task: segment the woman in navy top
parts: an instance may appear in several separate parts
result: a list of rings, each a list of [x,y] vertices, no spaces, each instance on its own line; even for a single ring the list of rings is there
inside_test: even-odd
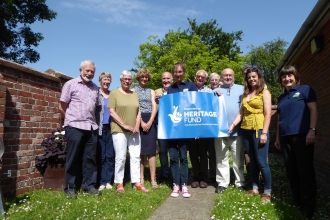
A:
[[[284,66],[279,74],[279,81],[284,88],[284,93],[278,98],[278,121],[275,145],[277,149],[282,150],[287,174],[289,181],[295,204],[293,204],[301,209],[303,215],[307,218],[312,218],[315,212],[317,188],[313,163],[314,151],[314,144],[316,132],[317,114],[316,94],[312,88],[306,85],[300,85],[300,77],[296,69],[292,66]]]

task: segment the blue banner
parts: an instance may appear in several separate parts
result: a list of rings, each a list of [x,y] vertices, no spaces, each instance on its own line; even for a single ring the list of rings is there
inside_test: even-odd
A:
[[[216,94],[205,92],[181,92],[177,93],[164,95],[159,99],[158,120],[158,138],[161,139],[199,138],[228,137],[228,123],[224,100],[223,96],[217,96]]]

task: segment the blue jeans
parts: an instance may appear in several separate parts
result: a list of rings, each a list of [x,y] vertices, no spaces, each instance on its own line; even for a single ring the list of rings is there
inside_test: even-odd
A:
[[[74,191],[78,191],[82,185],[82,186],[85,191],[95,188],[97,179],[97,165],[96,161],[97,141],[97,136],[98,130],[84,130],[73,127],[67,126],[65,128],[65,135],[67,143],[66,148],[67,152],[65,174],[65,192]]]
[[[248,130],[242,129],[242,135],[244,144],[250,158],[250,172],[252,183],[252,188],[257,191],[259,183],[259,174],[261,170],[264,182],[264,193],[271,194],[271,187],[272,183],[271,174],[270,168],[268,163],[269,137],[269,132],[267,135],[267,140],[266,144],[262,145],[260,143],[260,137],[262,130],[258,130],[258,138],[256,138],[256,130]]]
[[[159,156],[161,167],[161,176],[167,178],[168,178],[169,174],[168,154],[168,140],[164,139],[158,139],[159,151]]]
[[[188,161],[187,156],[188,144],[190,140],[191,139],[172,139],[174,140],[169,140],[170,166],[173,179],[173,183],[174,183],[180,186],[184,184],[188,185]],[[180,161],[180,166],[179,164]]]
[[[108,183],[112,184],[111,183],[113,179],[115,163],[115,155],[112,137],[109,124],[104,124],[102,130],[102,136],[98,136],[98,160],[99,166],[100,185],[105,185]]]

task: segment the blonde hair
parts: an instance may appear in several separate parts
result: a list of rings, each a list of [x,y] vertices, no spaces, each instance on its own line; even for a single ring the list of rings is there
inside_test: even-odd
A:
[[[106,72],[102,72],[99,77],[99,81],[100,81],[104,78],[110,78],[110,81],[112,81],[112,77],[110,73]]]
[[[149,70],[145,68],[141,68],[138,72],[136,76],[136,78],[139,82],[139,79],[143,77],[147,77],[148,78],[148,82],[151,81],[152,77],[152,76]]]

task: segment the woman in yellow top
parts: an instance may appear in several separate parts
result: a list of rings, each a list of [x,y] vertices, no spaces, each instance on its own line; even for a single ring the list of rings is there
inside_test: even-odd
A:
[[[262,72],[257,68],[249,68],[245,77],[244,92],[240,109],[234,121],[229,128],[229,133],[231,133],[236,125],[242,121],[241,125],[242,131],[242,137],[247,151],[250,158],[250,171],[252,183],[252,190],[250,190],[247,196],[255,196],[259,195],[258,187],[259,183],[259,173],[262,173],[264,184],[264,193],[262,194],[261,201],[266,202],[271,202],[271,187],[272,183],[270,169],[268,163],[269,135],[268,133],[271,116],[271,94],[265,87],[265,81]]]

